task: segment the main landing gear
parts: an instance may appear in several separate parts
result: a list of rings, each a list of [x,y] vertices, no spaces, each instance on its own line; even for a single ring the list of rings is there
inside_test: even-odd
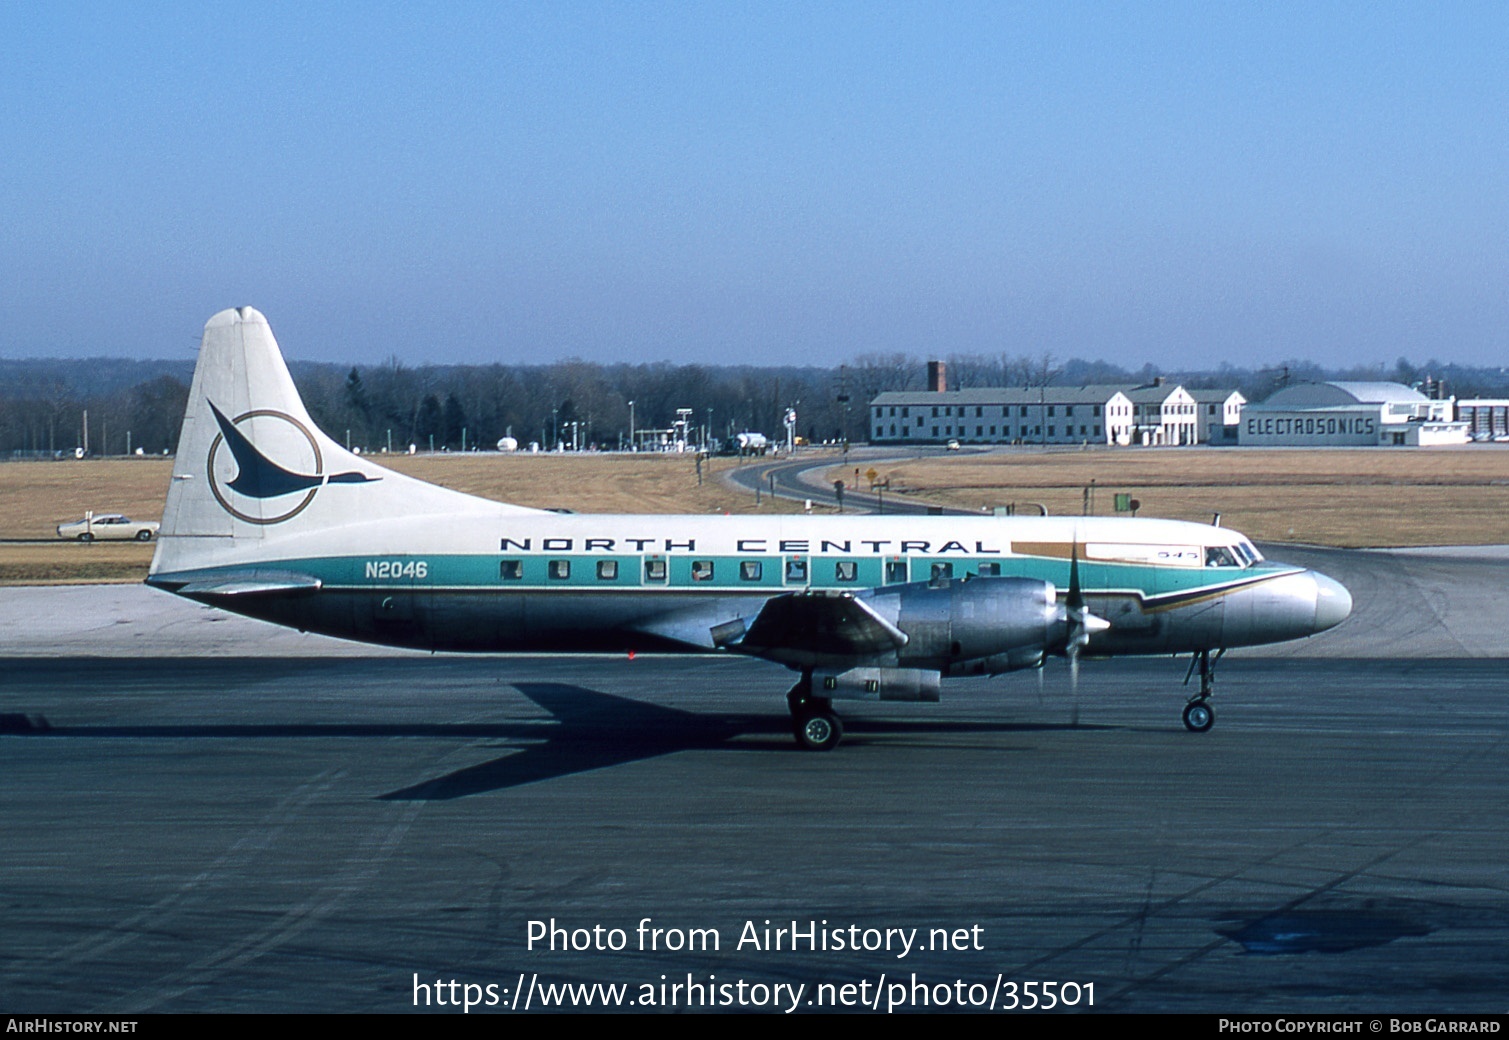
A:
[[[1209,650],[1198,651],[1193,658],[1185,680],[1186,686],[1198,667],[1200,682],[1199,692],[1190,698],[1183,711],[1183,723],[1192,732],[1207,732],[1213,725],[1215,716],[1209,701],[1214,689],[1215,665],[1224,653],[1223,648],[1212,658]]]
[[[806,750],[827,751],[837,747],[843,736],[843,729],[840,717],[833,711],[830,699],[812,696],[811,672],[806,672],[788,693],[787,698],[792,718],[793,734],[799,746]]]

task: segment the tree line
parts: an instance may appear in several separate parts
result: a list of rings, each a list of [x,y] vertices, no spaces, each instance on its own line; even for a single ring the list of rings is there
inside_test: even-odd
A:
[[[879,392],[924,389],[925,361],[903,353],[860,355],[838,368],[589,363],[575,358],[546,365],[407,365],[396,358],[369,367],[295,361],[290,370],[313,419],[335,439],[366,451],[491,448],[507,435],[526,445],[614,449],[627,445],[630,425],[639,431],[670,429],[685,408],[692,440],[729,439],[737,432],[758,431],[779,440],[786,409],[796,409],[797,434],[815,443],[865,440],[867,403]],[[71,453],[87,441],[90,454],[160,453],[175,449],[192,373],[191,362],[117,360],[0,360],[0,453],[34,455]],[[1322,379],[1389,380],[1418,385],[1427,379],[1444,381],[1446,392],[1460,396],[1509,396],[1509,374],[1502,369],[1410,362],[1329,370],[1301,360],[1269,367],[1164,372],[1149,364],[1133,371],[1107,362],[1002,353],[998,355],[956,354],[946,357],[949,388],[1144,383],[1160,376],[1191,388],[1239,389],[1249,401],[1259,401],[1289,382]]]

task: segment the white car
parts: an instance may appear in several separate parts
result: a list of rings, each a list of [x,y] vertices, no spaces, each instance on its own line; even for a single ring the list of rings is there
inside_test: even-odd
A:
[[[90,542],[96,540],[135,540],[144,542],[151,541],[157,534],[160,523],[135,521],[117,513],[100,513],[70,523],[59,525],[56,529],[59,538]]]
[[[955,439],[951,439],[946,442],[945,449],[948,451],[959,451],[961,448],[959,441]]]

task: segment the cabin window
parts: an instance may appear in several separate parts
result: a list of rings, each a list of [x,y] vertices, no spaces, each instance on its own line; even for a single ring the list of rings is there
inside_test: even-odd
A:
[[[908,579],[906,560],[892,560],[885,563],[885,584],[891,584],[905,583]]]
[[[996,577],[1000,576],[1000,570],[1001,566],[999,562],[985,562],[978,565],[976,574],[981,577]]]
[[[935,582],[945,581],[952,578],[953,570],[953,565],[949,562],[932,563],[931,572],[931,580]]]
[[[691,575],[694,582],[708,582],[713,580],[714,574],[714,563],[710,560],[698,560],[692,562]]]
[[[835,579],[840,582],[852,582],[857,580],[857,563],[854,561],[837,561],[835,564]]]
[[[548,568],[548,575],[551,580],[566,580],[570,578],[571,564],[569,560],[560,559],[549,561]]]
[[[741,561],[740,568],[740,577],[742,581],[756,582],[761,580],[763,568],[761,561]]]
[[[786,583],[805,584],[808,579],[808,566],[805,558],[793,558],[787,560],[785,566],[785,579]]]
[[[500,561],[500,579],[506,581],[518,581],[523,579],[523,564],[521,559],[507,559]]]
[[[667,568],[665,559],[652,559],[644,561],[644,574],[646,582],[664,583],[667,578]]]
[[[615,560],[601,560],[597,562],[597,577],[599,580],[610,581],[616,580],[618,575],[618,562]]]

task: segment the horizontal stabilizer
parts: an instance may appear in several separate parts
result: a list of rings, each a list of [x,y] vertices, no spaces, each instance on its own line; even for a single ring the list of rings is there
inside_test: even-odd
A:
[[[244,571],[222,572],[197,578],[190,574],[156,576],[149,582],[186,596],[203,600],[232,599],[265,595],[311,594],[321,589],[322,581],[311,576],[287,571],[252,569]]]

